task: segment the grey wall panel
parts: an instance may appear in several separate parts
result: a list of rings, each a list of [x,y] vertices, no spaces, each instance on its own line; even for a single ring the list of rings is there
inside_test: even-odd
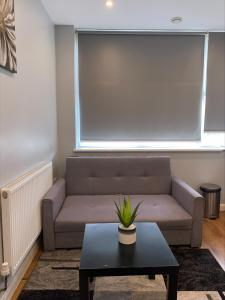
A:
[[[58,153],[57,157],[58,161],[57,167],[59,174],[63,173],[62,169],[64,166],[64,159],[65,155],[68,156],[71,154],[71,142],[74,143],[75,137],[75,123],[74,118],[75,114],[74,107],[75,98],[74,81],[74,53],[75,37],[74,26],[66,25],[56,25],[55,28],[56,61],[56,80],[57,102],[57,111],[58,143]],[[68,137],[72,137],[72,140],[68,139]]]

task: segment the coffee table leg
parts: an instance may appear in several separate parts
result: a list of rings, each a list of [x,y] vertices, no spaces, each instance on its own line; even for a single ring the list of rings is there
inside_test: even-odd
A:
[[[174,272],[167,275],[167,300],[177,300],[177,285],[178,273],[176,272]]]
[[[81,271],[79,271],[79,280],[80,296],[80,300],[88,300],[90,299],[89,286],[89,280],[87,275]]]

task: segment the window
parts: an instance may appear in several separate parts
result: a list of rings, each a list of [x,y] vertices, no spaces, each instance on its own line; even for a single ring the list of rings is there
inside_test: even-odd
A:
[[[209,40],[208,70],[207,87],[206,107],[205,130],[208,131],[225,131],[225,32],[219,33],[210,33]]]
[[[204,98],[204,72],[206,68],[204,62],[205,34],[182,34],[116,33],[80,32],[78,38],[77,62],[79,79],[78,83],[76,108],[77,118],[76,117],[77,143],[78,148],[105,148],[113,149],[118,147],[126,148],[149,148],[155,145],[162,147],[170,144],[177,145],[182,142],[184,146],[188,143],[201,143],[205,105]]]

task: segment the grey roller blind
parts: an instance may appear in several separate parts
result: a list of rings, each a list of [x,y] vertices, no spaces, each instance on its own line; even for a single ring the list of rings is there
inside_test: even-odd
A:
[[[199,140],[201,124],[201,91],[202,87],[204,35],[160,35],[138,34],[105,34],[79,33],[79,78],[80,98],[81,140],[105,141],[150,140]]]
[[[207,89],[206,100],[205,130],[212,131],[225,131],[225,33],[210,33],[209,38],[208,61]]]

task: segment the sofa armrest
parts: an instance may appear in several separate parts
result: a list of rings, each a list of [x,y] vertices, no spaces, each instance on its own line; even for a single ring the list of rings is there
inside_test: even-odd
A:
[[[175,177],[173,178],[172,179],[172,195],[177,201],[192,217],[192,233],[191,246],[193,247],[197,247],[201,246],[202,238],[202,226],[203,222],[204,204],[204,198],[196,191],[188,185],[183,181]]]
[[[58,179],[53,185],[44,197],[43,201],[42,202],[42,215],[43,233],[43,237],[44,249],[48,251],[50,250],[54,250],[55,248],[54,227],[55,218],[56,218],[61,208],[65,198],[65,180],[63,179]]]

